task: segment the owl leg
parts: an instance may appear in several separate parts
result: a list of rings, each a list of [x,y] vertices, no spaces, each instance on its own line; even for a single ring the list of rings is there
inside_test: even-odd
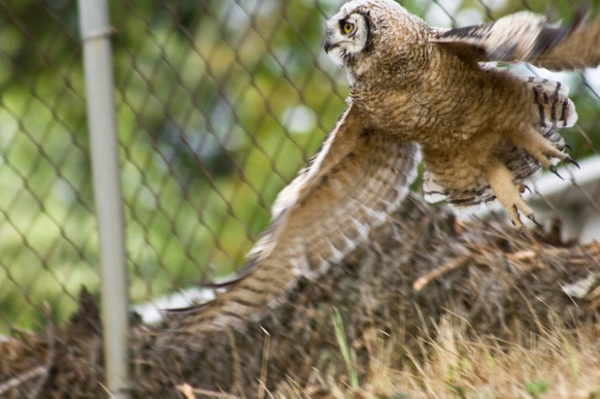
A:
[[[559,176],[556,170],[556,166],[550,160],[554,158],[564,161],[570,162],[577,165],[571,158],[571,157],[560,150],[549,140],[544,137],[541,133],[534,129],[531,128],[524,131],[510,135],[511,140],[517,145],[522,147],[533,157],[538,160],[543,167],[548,169]]]
[[[519,187],[513,183],[514,177],[511,171],[507,168],[505,164],[495,158],[489,163],[484,172],[489,183],[497,199],[507,212],[512,223],[519,229],[523,229],[523,224],[519,216],[519,212],[535,222],[534,213],[525,202],[521,196]]]

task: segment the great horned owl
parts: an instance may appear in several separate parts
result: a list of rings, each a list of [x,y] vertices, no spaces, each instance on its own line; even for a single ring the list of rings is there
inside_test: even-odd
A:
[[[327,24],[325,49],[335,62],[346,69],[350,87],[350,108],[357,113],[364,128],[386,136],[391,141],[421,144],[425,166],[424,189],[426,199],[433,200],[447,199],[452,205],[467,206],[498,199],[516,226],[522,228],[520,213],[534,220],[534,214],[521,197],[525,181],[531,178],[542,166],[556,172],[554,160],[574,162],[564,151],[565,144],[557,129],[573,125],[577,118],[573,104],[567,97],[567,88],[557,82],[516,76],[487,64],[491,61],[517,62],[522,61],[555,70],[597,65],[600,61],[600,51],[596,43],[600,36],[600,23],[583,27],[583,12],[578,13],[569,27],[561,28],[548,24],[543,16],[527,12],[520,12],[487,24],[450,30],[432,28],[392,0],[358,0],[347,3]]]
[[[528,12],[516,14],[488,24],[449,30],[431,28],[392,0],[356,0],[348,3],[327,22],[324,46],[327,53],[347,71],[350,88],[347,108],[308,166],[278,196],[272,211],[272,221],[251,252],[244,272],[232,282],[229,290],[184,320],[178,331],[193,333],[240,326],[278,303],[300,278],[315,279],[367,239],[371,229],[383,223],[406,195],[419,161],[419,144],[423,150],[426,172],[425,190],[431,196],[446,196],[454,205],[469,205],[497,198],[506,209],[515,225],[522,226],[518,212],[533,219],[533,213],[519,195],[523,182],[543,166],[554,170],[552,159],[572,161],[562,150],[564,145],[557,128],[573,125],[577,116],[562,84],[532,78],[524,79],[481,63],[489,61],[525,61],[553,69],[595,66],[600,62],[600,19],[586,26],[579,14],[568,28],[549,26],[543,17]]]

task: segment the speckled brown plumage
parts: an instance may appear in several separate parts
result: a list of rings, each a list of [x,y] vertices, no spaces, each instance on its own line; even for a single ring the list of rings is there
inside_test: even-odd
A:
[[[315,279],[325,273],[331,265],[340,262],[361,243],[367,241],[370,230],[384,223],[408,192],[408,187],[414,178],[419,159],[416,145],[403,143],[395,140],[382,131],[364,128],[354,104],[350,103],[347,109],[322,145],[320,150],[305,169],[301,171],[293,182],[280,193],[272,209],[273,220],[251,251],[246,269],[227,291],[208,304],[183,310],[194,315],[185,319],[177,331],[198,333],[228,328],[243,328],[246,322],[260,318],[270,309],[278,305],[300,277]]]
[[[518,62],[523,61],[557,70],[596,65],[600,62],[600,50],[592,44],[600,38],[600,21],[585,25],[583,9],[578,13],[571,24],[563,28],[548,24],[543,16],[527,12],[517,13],[488,24],[448,30],[432,28],[391,0],[358,0],[347,3],[327,24],[326,50],[347,71],[352,102],[357,104],[365,126],[381,129],[403,142],[416,142],[421,145],[426,170],[424,190],[427,199],[434,201],[445,199],[453,205],[466,206],[497,200],[503,205],[515,225],[521,229],[520,213],[532,219],[535,215],[520,196],[525,183],[542,167],[554,170],[554,161],[571,161],[570,157],[563,153],[564,143],[557,129],[574,125],[577,116],[566,87],[557,82],[518,76],[485,63],[492,61]]]
[[[207,305],[189,310],[192,315],[183,319],[177,330],[192,333],[244,327],[247,321],[259,318],[282,301],[299,278],[316,279],[367,239],[372,228],[381,225],[406,195],[419,161],[419,145],[422,150],[425,167],[424,188],[426,198],[433,200],[446,199],[453,205],[464,206],[497,200],[503,205],[515,226],[522,228],[521,215],[534,219],[533,213],[521,197],[524,184],[542,167],[555,170],[554,161],[573,161],[563,152],[564,143],[558,129],[575,124],[577,115],[565,87],[556,82],[517,76],[484,63],[491,61],[526,62],[558,69],[597,65],[600,61],[600,48],[595,43],[600,37],[600,19],[586,25],[583,11],[577,14],[570,26],[563,28],[548,25],[544,17],[527,12],[515,14],[489,24],[450,30],[432,28],[391,0],[356,0],[348,3],[327,22],[324,46],[331,58],[347,71],[350,91],[347,108],[313,160],[277,198],[271,223],[251,252],[244,274],[230,285],[229,290]]]

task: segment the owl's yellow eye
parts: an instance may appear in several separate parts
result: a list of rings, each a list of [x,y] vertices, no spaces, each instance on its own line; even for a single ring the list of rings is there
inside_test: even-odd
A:
[[[345,22],[344,24],[343,22],[342,29],[343,33],[347,35],[353,32],[355,28],[355,25],[349,22]]]

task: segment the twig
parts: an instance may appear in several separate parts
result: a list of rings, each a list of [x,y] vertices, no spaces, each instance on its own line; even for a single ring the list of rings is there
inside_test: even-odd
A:
[[[27,381],[37,377],[47,375],[47,371],[46,366],[39,366],[25,372],[20,375],[13,378],[1,384],[0,385],[0,395],[1,395],[22,384]]]
[[[195,399],[195,394],[210,396],[214,398],[221,399],[241,399],[240,397],[230,394],[213,391],[197,388],[193,388],[188,384],[176,385],[176,389],[183,393],[187,399]]]
[[[535,258],[537,254],[535,251],[531,250],[523,250],[513,253],[507,255],[507,256],[510,260],[515,261],[519,261],[530,260]]]
[[[187,399],[195,399],[194,391],[192,387],[188,384],[184,384],[176,387],[176,389],[180,391],[185,397]]]
[[[104,392],[112,399],[114,399],[114,396],[110,391],[107,386],[102,383],[103,382],[98,382],[98,383]]]
[[[44,309],[47,322],[46,329],[46,335],[48,338],[48,349],[49,353],[47,359],[45,367],[46,371],[50,370],[55,361],[56,349],[56,338],[54,334],[54,326],[52,320],[51,308],[49,304],[45,303]],[[49,376],[49,372],[46,372],[44,376],[38,380],[35,386],[30,395],[31,398],[35,398],[38,397],[43,388],[46,383]]]
[[[431,271],[417,279],[413,284],[413,288],[416,292],[420,291],[432,281],[441,277],[447,274],[452,271],[466,266],[471,257],[470,255],[466,255],[456,258],[440,267]]]
[[[46,335],[48,338],[48,344],[49,354],[45,365],[36,367],[25,372],[1,384],[0,385],[0,395],[5,393],[34,378],[41,377],[29,390],[28,397],[33,398],[38,396],[47,380],[51,368],[54,361],[55,353],[55,339],[52,333],[53,329],[53,325],[51,321],[50,306],[46,303],[44,309],[48,323],[46,326]]]
[[[241,362],[235,339],[235,335],[232,329],[228,329],[227,332],[228,337],[231,348],[233,360],[233,382],[232,387],[234,387],[234,391],[237,393],[243,392],[243,382],[242,373]]]

